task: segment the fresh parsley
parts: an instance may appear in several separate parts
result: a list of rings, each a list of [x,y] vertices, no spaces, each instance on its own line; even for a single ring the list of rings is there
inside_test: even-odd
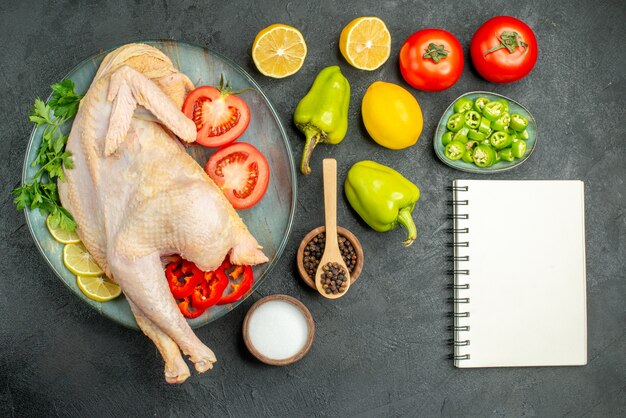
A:
[[[58,180],[65,181],[64,169],[73,169],[72,155],[69,151],[65,151],[68,136],[63,133],[60,128],[77,113],[79,103],[83,96],[74,93],[74,83],[70,80],[66,79],[61,82],[52,85],[53,95],[47,104],[37,97],[29,115],[29,121],[43,128],[42,140],[32,165],[39,168],[31,180],[14,189],[11,193],[14,197],[14,202],[18,211],[27,208],[32,210],[39,209],[42,214],[51,214],[50,223],[53,228],[60,227],[65,230],[72,231],[77,227],[71,213],[61,206],[56,184]]]

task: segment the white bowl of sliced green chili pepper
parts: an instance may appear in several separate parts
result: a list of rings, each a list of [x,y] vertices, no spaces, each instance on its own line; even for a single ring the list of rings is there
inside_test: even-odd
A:
[[[528,110],[513,99],[491,92],[477,91],[463,94],[449,105],[440,120],[434,137],[434,148],[437,155],[444,164],[462,171],[485,174],[509,170],[525,162],[535,149],[537,141],[537,128],[536,121]]]

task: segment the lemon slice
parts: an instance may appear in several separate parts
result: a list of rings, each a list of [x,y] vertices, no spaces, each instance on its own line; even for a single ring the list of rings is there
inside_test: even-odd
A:
[[[79,276],[100,276],[104,273],[82,243],[78,243],[65,245],[63,252],[63,260],[66,267],[73,273]]]
[[[376,17],[360,17],[350,22],[341,32],[339,46],[342,54],[349,64],[359,69],[368,70],[374,70],[380,67],[389,58],[391,47],[391,38],[390,33],[385,24],[382,20]]]
[[[291,75],[297,72],[302,66],[307,53],[307,47],[302,34],[297,29],[287,25],[281,24],[274,24],[260,31],[255,38],[252,48],[252,58],[258,70],[264,75],[275,78],[283,78]]]
[[[77,284],[81,291],[88,297],[99,302],[106,302],[116,298],[121,294],[121,288],[116,284],[110,281],[104,275],[96,276],[85,276],[77,275]]]
[[[61,243],[66,244],[73,244],[81,242],[76,232],[69,232],[59,227],[53,228],[50,223],[51,216],[49,215],[46,219],[46,225],[50,233],[55,240]]]

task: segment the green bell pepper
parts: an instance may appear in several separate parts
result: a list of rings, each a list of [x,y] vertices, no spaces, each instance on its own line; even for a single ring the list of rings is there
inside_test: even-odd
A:
[[[417,230],[411,215],[415,205],[420,196],[419,188],[395,170],[373,161],[366,160],[355,163],[348,171],[344,186],[346,196],[351,206],[372,229],[379,232],[389,231],[401,224],[407,231],[407,236],[403,246],[410,246],[417,237]]]
[[[344,138],[348,127],[348,113],[350,98],[350,86],[348,81],[342,74],[338,66],[331,66],[323,69],[317,76],[311,88],[298,104],[294,113],[294,121],[298,129],[305,134],[306,139],[301,162],[301,172],[307,176],[311,171],[309,164],[310,157],[317,143],[339,144]]]

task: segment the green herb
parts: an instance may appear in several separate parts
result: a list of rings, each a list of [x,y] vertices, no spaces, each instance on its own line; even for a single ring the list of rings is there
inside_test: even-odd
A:
[[[73,162],[71,153],[64,150],[68,137],[60,131],[61,126],[75,115],[82,96],[74,93],[74,83],[67,79],[52,85],[53,94],[48,104],[44,103],[40,98],[36,99],[29,116],[29,120],[38,126],[44,128],[41,144],[37,150],[37,154],[32,164],[33,167],[40,167],[33,177],[30,183],[26,183],[14,189],[11,193],[14,197],[14,202],[18,210],[28,208],[32,210],[39,209],[42,214],[50,213],[50,223],[53,228],[60,227],[65,230],[72,231],[77,227],[71,213],[61,206],[56,183],[57,180],[65,181],[64,169],[73,169]]]

